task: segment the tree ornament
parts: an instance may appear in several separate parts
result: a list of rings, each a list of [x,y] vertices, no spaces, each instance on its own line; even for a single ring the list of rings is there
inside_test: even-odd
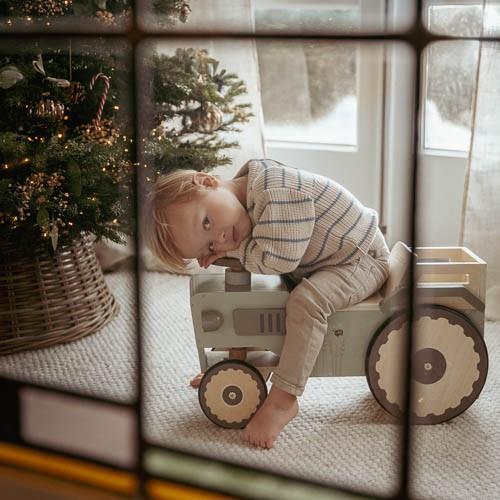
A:
[[[63,119],[65,110],[65,106],[61,103],[54,99],[44,98],[29,107],[29,113],[30,117],[32,117],[49,121],[58,121]]]
[[[214,104],[209,102],[205,102],[190,115],[190,124],[187,126],[190,130],[203,133],[212,133],[221,127],[223,123],[223,112]]]
[[[182,23],[186,23],[191,12],[191,8],[190,8],[189,4],[184,2],[181,6],[180,11],[179,18]]]
[[[115,144],[120,139],[120,132],[111,119],[104,119],[98,123],[94,119],[91,124],[81,125],[74,130],[81,142],[96,142],[100,144],[111,145]]]
[[[41,17],[62,16],[72,7],[72,0],[25,0],[22,5],[23,12],[29,15]]]
[[[24,77],[17,67],[10,65],[4,67],[0,69],[0,88],[7,89],[15,85],[19,81],[23,79]]]
[[[44,68],[42,54],[38,54],[36,59],[32,61],[32,64],[35,71],[40,74],[46,77],[46,73]]]
[[[59,233],[56,221],[52,221],[51,224],[50,232],[49,233],[52,245],[54,252],[57,248],[58,244],[58,239]]]
[[[77,104],[81,102],[85,99],[85,94],[86,94],[84,86],[79,82],[78,81],[75,81],[71,82],[69,87],[70,99],[69,97],[71,105]]]
[[[102,73],[98,73],[92,77],[89,87],[91,91],[95,84],[98,79],[102,79],[104,82],[104,90],[101,96],[100,100],[97,114],[95,119],[97,126],[101,119],[102,112],[106,101],[108,92],[109,92],[110,82],[109,77],[108,77]]]
[[[38,54],[36,59],[32,61],[33,68],[36,72],[45,77],[44,80],[49,81],[52,83],[56,84],[56,86],[62,88],[66,88],[70,86],[70,82],[68,80],[59,78],[49,77],[46,76],[46,72],[44,68],[42,54]]]
[[[96,14],[95,14],[97,19],[102,22],[108,25],[110,25],[114,23],[115,19],[112,12],[111,12],[107,10],[97,10]]]
[[[46,77],[45,80],[55,84],[58,87],[62,88],[66,88],[70,86],[70,82],[68,80],[64,79],[57,78],[51,77]]]

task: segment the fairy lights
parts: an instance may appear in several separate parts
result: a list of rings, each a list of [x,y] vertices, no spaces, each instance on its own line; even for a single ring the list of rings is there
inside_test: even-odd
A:
[[[43,60],[34,55],[36,67],[44,71],[54,84],[54,88],[34,82],[28,93],[16,85],[10,90],[19,120],[12,121],[10,130],[0,131],[0,169],[5,195],[2,199],[0,218],[0,239],[7,232],[16,229],[20,244],[38,239],[53,239],[55,234],[59,236],[58,245],[66,244],[83,231],[92,230],[97,236],[118,234],[127,194],[124,190],[130,189],[133,164],[129,159],[132,140],[115,115],[125,109],[117,100],[116,89],[111,84],[110,91],[111,98],[98,125],[93,124],[91,119],[95,114],[93,109],[82,109],[73,107],[71,88],[67,93],[56,93],[56,82],[73,84],[86,82],[84,75],[100,71],[121,79],[123,69],[118,66],[113,73],[105,58],[93,60],[91,54],[87,59],[88,67],[86,73],[83,61],[73,65],[79,77],[63,81],[65,52],[54,49],[49,56],[44,53]],[[38,103],[47,99],[64,105],[65,111],[56,116],[28,114]],[[14,23],[30,21],[44,23],[46,19],[38,19],[34,13],[13,19]]]

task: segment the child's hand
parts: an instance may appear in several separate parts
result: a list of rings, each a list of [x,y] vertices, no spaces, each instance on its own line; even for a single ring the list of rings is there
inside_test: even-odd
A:
[[[200,258],[197,259],[197,260],[200,266],[205,268],[205,269],[218,259],[226,256],[226,252],[218,252],[220,253],[216,253]]]

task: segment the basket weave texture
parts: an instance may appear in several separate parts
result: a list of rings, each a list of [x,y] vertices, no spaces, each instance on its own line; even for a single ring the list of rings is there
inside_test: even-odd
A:
[[[118,306],[105,281],[94,251],[92,237],[83,236],[70,246],[63,247],[53,254],[43,247],[31,249],[21,248],[10,242],[0,242],[0,354],[7,354],[29,349],[46,347],[53,344],[75,340],[95,332],[111,320],[118,312]]]

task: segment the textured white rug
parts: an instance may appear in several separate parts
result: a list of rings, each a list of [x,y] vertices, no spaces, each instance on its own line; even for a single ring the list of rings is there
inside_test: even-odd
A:
[[[381,495],[394,494],[398,483],[398,449],[399,429],[373,399],[364,378],[311,379],[301,400],[299,416],[287,427],[274,449],[264,451],[250,448],[240,442],[238,431],[217,428],[203,415],[198,405],[197,392],[188,386],[189,379],[198,372],[198,365],[189,307],[188,277],[149,272],[144,275],[144,300],[146,407],[145,424],[147,438],[153,442],[239,463],[282,472],[299,477],[363,489]],[[414,428],[414,448],[412,470],[415,497],[438,499],[500,499],[500,428],[497,423],[500,410],[499,380],[500,342],[500,322],[488,322],[485,336],[490,358],[490,372],[481,396],[465,413],[448,423]],[[134,380],[133,277],[122,270],[105,276],[121,307],[120,316],[99,332],[79,341],[46,349],[0,357],[0,374],[24,380],[57,386],[93,395],[126,401],[133,397]]]

